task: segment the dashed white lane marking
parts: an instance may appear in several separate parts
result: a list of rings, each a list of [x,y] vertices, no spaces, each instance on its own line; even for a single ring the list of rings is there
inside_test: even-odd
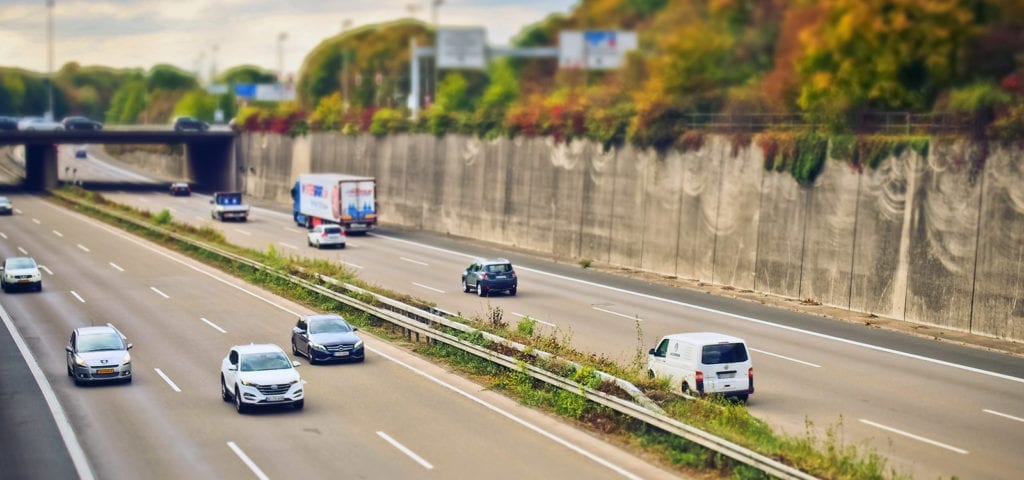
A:
[[[412,282],[413,285],[426,289],[439,293],[443,294],[446,293],[445,291],[415,282]]]
[[[526,315],[520,313],[514,312],[510,312],[514,315],[516,315],[522,318],[529,318],[529,319],[542,324],[552,327],[556,328],[557,326],[555,324],[544,321],[532,316]]]
[[[232,229],[237,232],[247,236],[251,236],[253,235],[252,233],[245,230],[240,229],[238,228]]]
[[[411,259],[404,257],[400,257],[399,256],[400,260],[419,265],[424,266],[429,266],[428,263],[423,262]]]
[[[750,348],[750,350],[756,352],[775,357],[786,360],[805,365],[816,368],[821,368],[821,366],[819,365],[804,361],[799,360],[781,355],[761,350]]]
[[[859,419],[862,423],[903,436],[925,443],[965,455],[969,453],[967,450],[952,446],[930,439],[913,434],[867,420],[863,419]]]
[[[200,318],[201,320],[213,328],[221,332],[222,333],[227,333],[225,330],[210,321],[205,318]]]
[[[28,252],[24,248],[19,246],[17,249],[22,255],[28,255]]]
[[[282,242],[277,242],[282,246],[290,249],[297,250],[298,248],[296,246],[288,243]]]
[[[0,237],[2,237],[4,239],[8,239],[8,238],[6,234],[2,232],[0,232]]]
[[[226,443],[233,451],[257,477],[259,480],[269,480],[269,478],[234,442],[230,441]]]
[[[1024,418],[1022,418],[1007,414],[987,409],[983,409],[983,412],[1002,417],[1020,422],[1024,422]]]
[[[350,266],[357,269],[363,269],[364,267],[360,265],[355,264],[350,262],[344,261],[341,262],[344,264]]]
[[[90,250],[85,246],[81,244],[77,244],[77,247],[82,250],[86,252],[90,252]]]
[[[592,309],[613,315],[632,320],[639,321],[644,321],[637,316],[632,316],[613,311],[598,307],[592,307]]]
[[[180,393],[181,391],[179,387],[163,372],[158,368],[154,368],[155,372],[176,392]]]
[[[377,435],[405,454],[425,468],[429,470],[433,469],[433,465],[431,464],[411,450],[395,440],[382,431],[376,431]]]
[[[40,220],[39,220],[35,218],[30,219],[35,223],[37,224],[41,224]]]
[[[77,293],[74,291],[70,291],[71,294],[82,303],[86,303],[84,299]]]
[[[51,275],[52,277],[53,273],[47,266],[41,265],[40,264],[39,268],[44,271],[45,271],[50,275]]]
[[[124,272],[124,269],[116,264],[115,264],[112,262],[110,262],[109,265],[114,268],[121,272]]]
[[[169,299],[170,297],[158,289],[154,287],[151,286],[150,289],[154,292],[163,297],[166,299]]]
[[[63,237],[64,236],[60,231],[56,230],[52,230],[52,231],[55,235],[59,237]]]

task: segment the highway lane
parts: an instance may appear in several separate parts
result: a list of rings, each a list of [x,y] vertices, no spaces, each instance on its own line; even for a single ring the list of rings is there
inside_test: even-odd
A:
[[[370,356],[364,364],[300,367],[309,391],[306,409],[261,412],[241,417],[220,400],[216,373],[229,345],[251,341],[285,344],[296,314],[310,311],[94,221],[88,220],[33,197],[17,196],[13,200],[21,213],[0,223],[0,255],[28,254],[45,266],[43,293],[4,294],[1,301],[37,358],[69,416],[98,478],[135,478],[154,475],[163,478],[245,478],[256,474],[250,465],[272,478],[291,476],[322,477],[326,471],[376,478],[447,478],[485,475],[500,478],[521,478],[525,476],[611,478],[633,475],[643,479],[670,475],[588,435],[523,407],[365,334]],[[132,351],[135,380],[131,385],[75,387],[65,373],[63,346],[74,325],[113,322],[136,345]]]
[[[855,444],[869,443],[892,459],[892,466],[913,472],[917,476],[1005,477],[1007,472],[1024,471],[1024,462],[1014,448],[1024,439],[1020,418],[1024,418],[1024,362],[1018,358],[780,310],[745,302],[616,278],[463,241],[396,232],[350,237],[348,249],[318,251],[305,246],[305,237],[285,213],[255,209],[250,222],[221,224],[210,221],[204,197],[172,199],[160,194],[108,194],[109,198],[157,211],[168,206],[181,220],[219,227],[232,242],[265,250],[272,243],[279,251],[328,258],[348,264],[367,281],[424,298],[449,311],[484,317],[489,308],[501,307],[506,320],[513,324],[521,313],[545,322],[538,327],[552,332],[551,324],[575,346],[627,362],[637,351],[636,317],[640,319],[644,351],[663,334],[681,331],[720,330],[746,338],[754,350],[757,393],[751,398],[751,412],[792,434],[804,432],[810,420],[818,433],[841,422],[841,438]],[[461,292],[457,277],[473,256],[506,255],[519,265],[520,288],[518,297],[479,297]],[[588,284],[569,277],[584,277]]]

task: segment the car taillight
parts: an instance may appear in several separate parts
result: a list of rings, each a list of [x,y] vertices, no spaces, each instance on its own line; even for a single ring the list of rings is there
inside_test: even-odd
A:
[[[485,280],[488,278],[488,274],[486,273],[481,273],[480,278],[480,279]]]
[[[700,370],[695,372],[696,389],[700,395],[704,395],[704,375]]]
[[[322,233],[321,237],[324,238],[328,237],[329,234],[326,231]]]
[[[752,367],[748,369],[748,377],[749,383],[748,390],[748,394],[753,394],[754,392],[754,380],[753,369]]]
[[[511,273],[512,278],[517,278],[517,276],[515,272],[514,271],[512,272]]]

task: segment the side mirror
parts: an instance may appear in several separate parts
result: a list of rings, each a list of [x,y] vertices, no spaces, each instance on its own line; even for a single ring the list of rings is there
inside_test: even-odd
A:
[[[353,327],[353,330],[354,332],[359,330],[358,327]]]
[[[214,204],[214,200],[211,199],[209,202],[210,204]]]
[[[228,367],[228,371],[236,371],[238,370],[238,366],[236,365],[231,365]]]
[[[73,350],[71,346],[70,345],[66,345],[65,348],[66,352],[69,353],[73,353]]]
[[[129,350],[133,348],[133,344],[132,343],[128,343],[126,347],[126,350]]]
[[[656,355],[655,350],[655,348],[652,348],[649,350],[649,354],[652,355]]]
[[[300,335],[305,333],[305,330],[301,329],[302,328],[295,326],[297,327],[293,327],[293,333],[296,334]]]
[[[297,361],[293,361],[292,363],[293,367],[299,367],[301,365],[300,362]]]

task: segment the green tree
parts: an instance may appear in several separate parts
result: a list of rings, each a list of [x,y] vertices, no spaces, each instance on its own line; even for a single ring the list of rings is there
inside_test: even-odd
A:
[[[198,84],[193,75],[179,68],[172,65],[161,64],[155,66],[150,70],[147,84],[148,90],[189,90],[197,88]]]
[[[203,90],[198,89],[190,91],[183,95],[179,101],[174,105],[173,116],[191,116],[199,118],[206,121],[212,121],[214,118],[214,113],[218,106],[218,100],[217,96],[212,95]]]

